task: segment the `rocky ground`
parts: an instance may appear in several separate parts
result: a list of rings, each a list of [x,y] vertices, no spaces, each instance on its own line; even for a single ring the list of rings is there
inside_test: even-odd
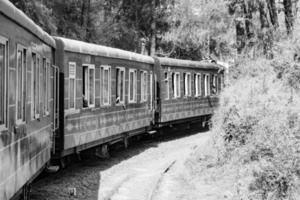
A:
[[[31,197],[34,200],[51,200],[74,199],[89,199],[93,200],[97,199],[126,200],[177,199],[193,199],[195,193],[194,189],[200,189],[188,184],[187,183],[189,178],[185,177],[186,163],[190,155],[197,149],[206,145],[210,137],[210,132],[190,131],[187,135],[186,131],[171,132],[164,136],[143,140],[131,146],[126,150],[120,150],[111,152],[111,158],[103,160],[94,158],[73,163],[68,167],[54,174],[46,174],[39,178],[33,185]],[[206,197],[204,192],[201,199],[207,199],[207,197],[215,196],[217,200],[218,189],[212,187]],[[76,189],[76,195],[70,195],[70,190]],[[208,190],[208,186],[203,182],[204,191]]]

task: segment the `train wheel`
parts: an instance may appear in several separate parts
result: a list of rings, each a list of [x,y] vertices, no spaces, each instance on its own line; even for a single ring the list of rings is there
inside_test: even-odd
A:
[[[96,148],[95,151],[95,155],[99,158],[103,158],[101,159],[105,158],[109,158],[110,156],[109,152],[109,148],[107,144],[105,144],[101,145],[102,146]]]
[[[60,161],[59,161],[61,169],[65,169],[67,165],[67,162],[65,157],[60,158]]]

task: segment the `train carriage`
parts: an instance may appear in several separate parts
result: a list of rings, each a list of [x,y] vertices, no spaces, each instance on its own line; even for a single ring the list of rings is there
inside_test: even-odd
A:
[[[218,95],[221,90],[223,82],[223,71],[221,66],[207,61],[194,61],[165,58],[156,58],[155,73],[157,74],[159,87],[157,97],[158,100],[156,110],[156,125],[159,127],[172,124],[195,120],[200,120],[203,122],[207,120],[210,115],[212,115],[214,110],[218,104]]]
[[[0,102],[0,200],[12,199],[15,194],[23,191],[25,197],[27,190],[27,184],[45,167],[51,156],[52,134],[54,127],[54,92],[55,70],[52,66],[55,43],[54,39],[37,26],[23,13],[17,9],[7,0],[1,0],[0,3]]]
[[[124,140],[133,135],[145,132],[150,127],[153,122],[153,73],[153,66],[154,62],[153,58],[130,52],[102,46],[69,39],[56,37],[57,49],[57,63],[60,68],[60,72],[63,76],[60,88],[64,88],[64,92],[61,92],[61,112],[62,120],[61,129],[57,137],[56,148],[56,156],[63,157],[72,153],[77,153],[85,149],[100,145],[101,144]]]

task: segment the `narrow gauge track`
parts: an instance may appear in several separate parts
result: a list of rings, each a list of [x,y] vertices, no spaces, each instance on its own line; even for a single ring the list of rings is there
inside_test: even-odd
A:
[[[161,183],[165,176],[179,160],[184,159],[199,143],[203,137],[207,137],[210,132],[199,131],[199,129],[177,130],[173,130],[165,131],[170,133],[160,136],[154,136],[152,139],[146,138],[139,142],[131,145],[129,149],[125,150],[117,150],[111,152],[111,158],[103,160],[95,159],[90,159],[79,162],[75,162],[67,168],[62,170],[55,174],[48,174],[39,178],[33,185],[31,196],[31,200],[89,199],[134,200],[152,200],[156,199]],[[69,188],[76,188],[77,192],[76,196],[69,195]]]

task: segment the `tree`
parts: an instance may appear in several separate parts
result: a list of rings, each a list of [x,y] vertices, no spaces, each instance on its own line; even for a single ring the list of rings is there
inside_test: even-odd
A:
[[[277,29],[279,25],[278,20],[277,8],[276,5],[275,0],[267,0],[267,2],[270,18],[271,22],[274,28]]]
[[[291,35],[293,30],[294,23],[293,8],[292,0],[283,0],[284,11],[285,15],[285,23],[288,36],[289,35]]]
[[[170,30],[163,35],[161,45],[162,48],[161,55],[177,58],[199,60],[211,57],[210,56],[224,59],[231,56],[234,40],[234,34],[232,34],[232,18],[228,13],[226,7],[226,2],[222,0],[213,0],[209,1],[201,0],[190,0],[184,1],[176,0],[172,14],[169,18]]]
[[[50,34],[52,34],[56,33],[57,26],[56,25],[56,21],[53,15],[53,11],[50,7],[52,6],[52,2],[48,0],[45,4],[42,0],[35,0],[37,1],[29,0],[10,0],[17,8],[21,10],[43,29]]]
[[[261,36],[260,40],[262,41],[263,45],[263,50],[264,56],[265,54],[267,58],[271,58],[272,57],[272,53],[273,35],[271,30],[270,29],[270,23],[268,19],[268,8],[270,8],[264,0],[259,0],[259,9],[261,28]]]

